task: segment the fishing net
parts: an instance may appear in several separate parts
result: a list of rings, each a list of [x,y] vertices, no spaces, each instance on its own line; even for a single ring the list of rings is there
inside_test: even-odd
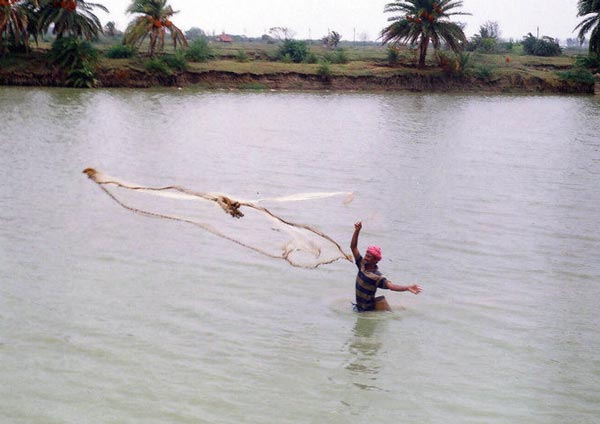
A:
[[[180,186],[148,187],[122,181],[91,168],[86,168],[83,172],[93,181],[114,201],[127,210],[145,216],[181,222],[192,225],[266,256],[285,260],[294,267],[313,268],[342,259],[352,261],[351,255],[345,253],[338,243],[322,232],[312,226],[291,222],[273,213],[261,204],[271,202],[288,202],[339,196],[343,196],[347,205],[352,199],[352,193],[345,192],[311,193],[259,200],[239,200],[225,194],[196,192]]]

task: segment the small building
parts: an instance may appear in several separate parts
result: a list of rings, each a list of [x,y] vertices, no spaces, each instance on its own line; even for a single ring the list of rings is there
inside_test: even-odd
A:
[[[230,36],[226,34],[222,34],[216,37],[216,39],[217,41],[225,43],[231,43],[233,42],[233,38]]]

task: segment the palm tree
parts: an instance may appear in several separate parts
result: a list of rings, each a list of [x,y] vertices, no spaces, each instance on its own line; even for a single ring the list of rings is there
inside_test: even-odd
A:
[[[38,15],[38,27],[41,32],[46,32],[52,23],[54,24],[53,33],[59,39],[65,36],[85,37],[88,41],[97,38],[102,32],[102,26],[100,20],[92,11],[97,8],[107,13],[109,12],[107,8],[101,4],[87,2],[83,0],[41,0]]]
[[[451,11],[464,5],[462,0],[400,0],[387,4],[383,12],[396,14],[388,19],[392,23],[381,31],[381,37],[384,44],[390,42],[397,44],[404,43],[419,44],[419,58],[418,67],[423,69],[429,44],[431,41],[436,52],[441,46],[442,41],[456,53],[461,52],[463,44],[467,41],[462,28],[457,24],[449,21],[448,18],[455,15],[469,15],[469,13],[455,11]]]
[[[187,47],[188,44],[182,31],[171,22],[170,18],[179,11],[174,11],[171,6],[166,4],[168,0],[134,0],[126,11],[131,14],[142,14],[137,17],[129,24],[124,36],[123,43],[135,47],[141,45],[148,35],[150,36],[149,49],[149,53],[152,57],[156,50],[160,51],[164,49],[164,42],[167,29],[170,33],[174,48],[177,48],[178,43],[183,47]]]
[[[29,50],[29,27],[30,22],[28,14],[28,8],[32,2],[33,6],[37,6],[37,2],[33,2],[22,0],[0,0],[0,36],[1,52],[4,56],[8,51],[8,44],[11,43],[16,47],[23,46],[26,52]]]
[[[575,30],[579,29],[578,37],[581,43],[583,43],[586,34],[591,31],[589,43],[589,53],[595,53],[600,55],[600,0],[578,0],[578,17],[585,17],[575,28]]]

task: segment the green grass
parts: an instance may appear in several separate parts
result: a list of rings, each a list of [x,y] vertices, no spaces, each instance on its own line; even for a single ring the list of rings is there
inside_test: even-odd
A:
[[[309,45],[309,52],[316,59],[316,63],[286,63],[275,60],[280,45],[255,42],[236,42],[229,44],[210,42],[210,48],[215,58],[205,62],[187,62],[186,71],[198,73],[212,71],[239,74],[267,75],[292,73],[318,76],[323,63],[336,52],[317,43]],[[439,67],[433,49],[429,51],[426,69],[416,69],[416,52],[406,47],[400,49],[399,62],[393,66],[388,64],[388,51],[386,46],[371,44],[366,46],[344,45],[344,53],[348,60],[346,64],[329,63],[328,72],[333,77],[386,77],[402,75],[441,75],[445,72]],[[471,53],[468,65],[470,75],[478,74],[480,78],[492,80],[513,75],[542,78],[551,82],[558,80],[557,72],[573,69],[577,56],[574,54],[567,54],[557,57],[539,57],[521,55],[518,45],[510,53],[494,54]],[[16,54],[0,59],[0,72],[19,70],[38,69],[46,63],[45,53],[51,44],[47,41],[40,43],[31,55]],[[112,71],[126,70],[146,71],[148,64],[147,43],[144,43],[133,58],[112,59],[102,55],[99,62],[101,68]],[[94,44],[102,53],[121,43],[121,39],[104,37],[101,43]],[[171,55],[175,52],[171,44],[166,43],[164,55]],[[266,87],[251,84],[244,89],[262,89]],[[243,51],[244,60],[240,60],[240,51]]]

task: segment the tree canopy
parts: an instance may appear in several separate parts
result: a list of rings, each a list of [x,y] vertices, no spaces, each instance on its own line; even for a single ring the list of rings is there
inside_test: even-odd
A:
[[[390,42],[395,44],[406,43],[419,46],[419,57],[418,66],[422,69],[425,65],[425,60],[430,41],[436,51],[440,48],[443,42],[456,53],[460,52],[467,40],[461,26],[449,20],[454,15],[468,15],[468,13],[455,10],[463,6],[463,0],[401,0],[386,4],[384,9],[385,13],[395,14],[387,20],[393,23],[383,29],[381,33],[381,39],[384,44]]]

